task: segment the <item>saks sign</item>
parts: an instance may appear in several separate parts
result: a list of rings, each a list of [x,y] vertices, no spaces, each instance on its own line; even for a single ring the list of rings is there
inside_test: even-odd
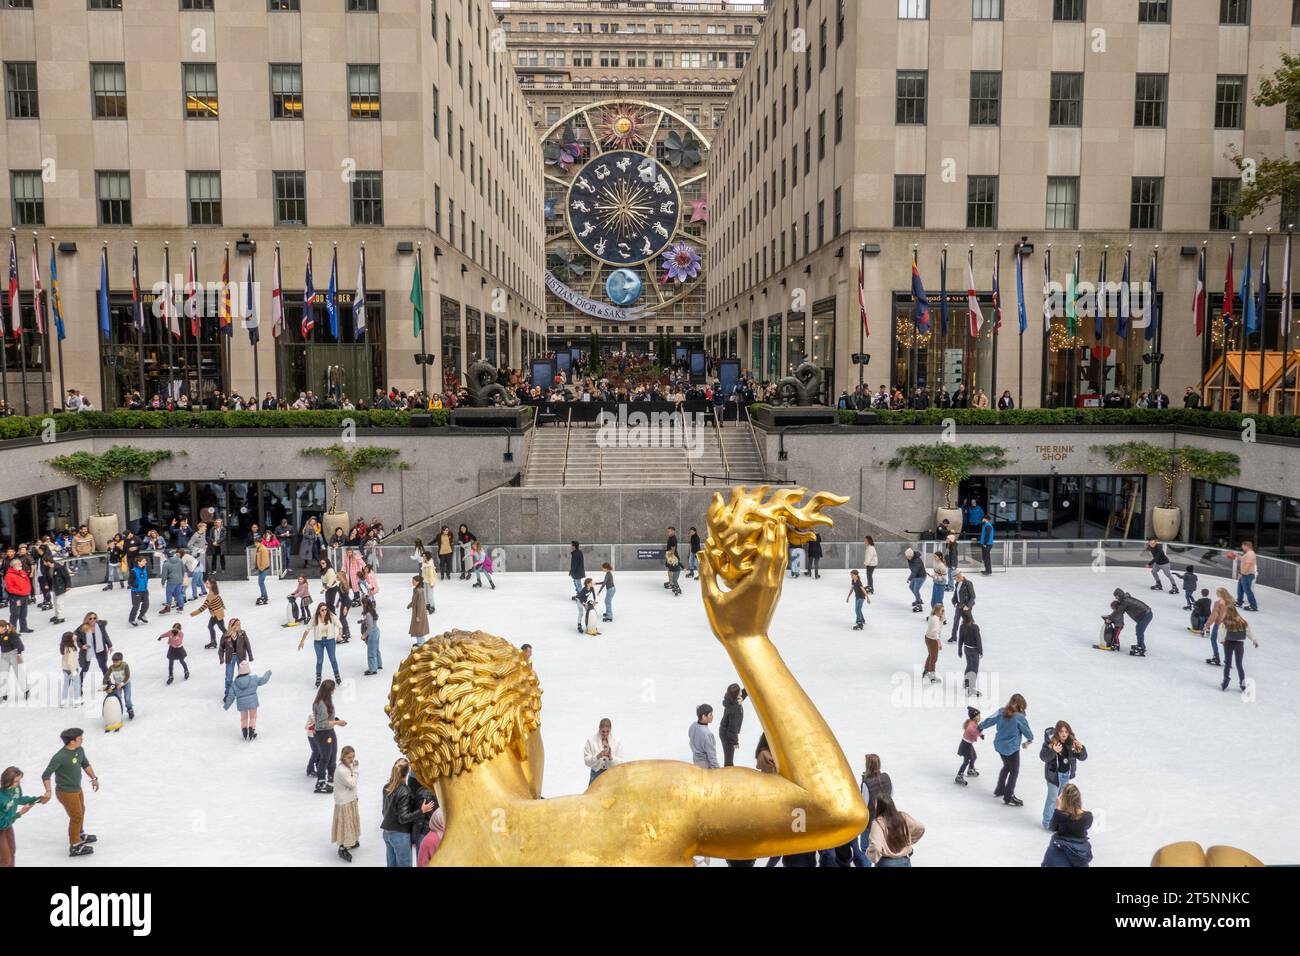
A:
[[[547,287],[551,292],[571,306],[591,316],[608,321],[619,321],[630,322],[642,320],[649,314],[644,307],[627,309],[605,304],[581,295],[558,279],[549,269],[544,274],[544,280]]]

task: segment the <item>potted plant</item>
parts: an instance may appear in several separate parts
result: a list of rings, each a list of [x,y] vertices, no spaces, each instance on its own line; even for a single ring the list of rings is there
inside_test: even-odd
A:
[[[49,465],[87,486],[94,496],[93,514],[88,518],[87,525],[95,543],[96,550],[106,550],[108,543],[120,529],[118,515],[102,511],[102,496],[111,483],[129,477],[147,478],[153,466],[160,461],[172,458],[174,454],[168,450],[148,450],[125,446],[115,446],[100,454],[82,451],[49,459]]]
[[[1170,541],[1176,539],[1181,526],[1181,511],[1174,503],[1174,486],[1184,476],[1217,483],[1239,474],[1240,459],[1235,453],[1212,451],[1194,446],[1167,448],[1144,442],[1126,442],[1102,446],[1093,446],[1092,451],[1102,453],[1118,471],[1137,472],[1162,480],[1165,487],[1163,506],[1152,507],[1152,535],[1161,541]]]
[[[940,442],[935,444],[906,446],[899,449],[887,465],[889,469],[905,466],[936,481],[942,486],[944,494],[944,507],[937,509],[936,524],[946,519],[955,533],[962,529],[962,511],[952,505],[953,490],[976,470],[999,471],[1009,464],[1004,448],[997,446],[968,445],[951,442]]]
[[[403,471],[409,468],[408,463],[395,461],[401,456],[401,450],[379,446],[363,446],[351,449],[337,443],[329,446],[305,448],[299,452],[304,456],[316,456],[328,458],[335,474],[330,477],[332,493],[329,509],[322,518],[322,532],[327,540],[338,527],[346,534],[350,526],[350,515],[338,509],[338,482],[340,478],[350,490],[355,488],[357,478],[363,471],[396,468]]]

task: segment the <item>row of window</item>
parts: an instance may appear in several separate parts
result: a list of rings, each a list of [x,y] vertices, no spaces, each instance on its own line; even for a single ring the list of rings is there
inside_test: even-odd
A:
[[[571,33],[590,34],[597,32],[604,34],[646,34],[651,32],[662,35],[680,34],[685,35],[728,35],[754,35],[754,24],[733,24],[730,32],[725,24],[687,24],[634,22],[621,25],[616,22],[602,22],[597,24],[587,21],[567,23],[562,20],[544,23],[546,33]],[[516,22],[504,21],[502,27],[506,32],[536,33],[541,32],[542,23],[534,21],[524,21]]]
[[[712,69],[731,68],[733,61],[731,55],[725,51],[684,51],[677,53],[669,51],[621,50],[583,50],[537,49],[518,49],[516,59],[519,67],[564,67],[568,65],[575,67],[640,67],[697,69],[704,68]],[[734,67],[739,68],[745,64],[745,55],[738,51],[734,57]]]
[[[346,12],[378,12],[378,0],[343,0]],[[300,8],[300,0],[267,0],[267,10],[274,12],[298,12]],[[183,11],[214,11],[214,0],[179,0],[179,9]],[[123,8],[123,0],[87,0],[87,10],[119,10]],[[32,9],[33,5],[32,0],[0,0],[0,6],[15,9]]]
[[[1219,25],[1250,25],[1250,0],[1219,0]],[[1171,0],[1137,0],[1137,23],[1170,23]],[[1052,0],[1052,19],[1057,22],[1084,22],[1087,17],[1087,0]],[[971,0],[971,19],[976,20],[1001,20],[1003,15],[1003,0]],[[898,0],[897,6],[899,19],[928,19],[930,0]],[[1293,3],[1293,18],[1300,9],[1300,0]]]

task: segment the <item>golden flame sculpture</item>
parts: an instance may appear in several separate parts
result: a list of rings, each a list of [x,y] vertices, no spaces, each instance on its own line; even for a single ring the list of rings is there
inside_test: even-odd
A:
[[[700,554],[702,596],[712,629],[728,654],[763,724],[780,773],[766,774],[740,767],[706,770],[681,761],[634,761],[611,767],[582,794],[541,800],[543,757],[540,722],[540,687],[530,664],[508,641],[482,632],[450,631],[415,649],[396,673],[386,711],[399,749],[410,758],[416,777],[436,792],[448,825],[432,865],[596,866],[625,865],[689,865],[694,855],[741,859],[806,852],[845,844],[865,828],[868,816],[853,774],[832,732],[786,666],[766,633],[780,595],[789,544],[810,541],[815,527],[833,524],[822,511],[849,499],[820,492],[801,505],[805,490],[762,486],[751,492],[735,487],[728,503],[715,494],[708,515],[708,537]]]

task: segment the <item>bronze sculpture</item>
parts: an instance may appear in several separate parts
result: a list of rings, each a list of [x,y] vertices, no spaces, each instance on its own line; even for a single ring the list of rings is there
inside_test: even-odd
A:
[[[823,388],[824,374],[820,368],[811,362],[805,361],[798,366],[793,375],[780,379],[776,384],[777,396],[776,404],[806,407],[818,404]]]
[[[465,373],[467,393],[470,407],[490,407],[494,405],[515,406],[519,404],[518,396],[497,382],[497,369],[485,360],[478,360],[471,364]]]

